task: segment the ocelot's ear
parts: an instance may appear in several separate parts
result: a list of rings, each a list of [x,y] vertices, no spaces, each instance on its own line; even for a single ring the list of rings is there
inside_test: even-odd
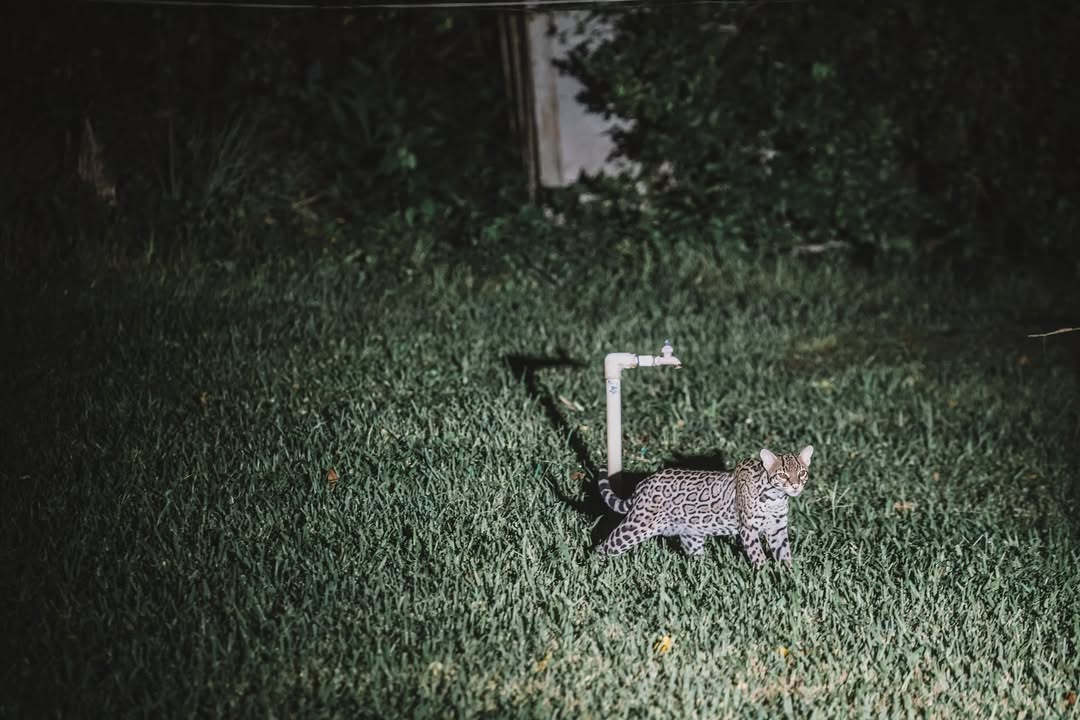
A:
[[[776,455],[768,449],[762,449],[759,455],[762,462],[767,472],[772,470],[778,459]]]
[[[814,451],[813,447],[808,445],[801,450],[799,454],[799,458],[801,462],[804,466],[808,467],[810,463],[811,457]]]

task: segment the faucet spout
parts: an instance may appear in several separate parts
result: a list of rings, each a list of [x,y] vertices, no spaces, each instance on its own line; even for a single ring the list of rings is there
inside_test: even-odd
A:
[[[682,364],[680,360],[673,354],[673,349],[670,340],[666,340],[661,350],[661,354],[657,356],[638,356],[638,365],[643,367],[652,366],[670,366],[676,368],[681,368]]]
[[[673,355],[673,348],[670,340],[665,340],[664,344],[661,350],[661,356],[654,358],[654,365],[668,365],[676,368],[680,368],[682,364],[680,360]]]

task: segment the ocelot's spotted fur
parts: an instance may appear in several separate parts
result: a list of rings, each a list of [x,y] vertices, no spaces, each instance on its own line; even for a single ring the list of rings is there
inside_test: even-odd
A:
[[[628,500],[615,496],[603,469],[599,478],[599,491],[606,504],[617,513],[627,516],[598,548],[600,552],[614,555],[622,553],[654,536],[677,537],[684,551],[692,555],[703,553],[705,538],[715,535],[739,535],[744,549],[754,567],[759,567],[767,560],[759,536],[764,533],[775,560],[791,564],[791,553],[788,538],[788,498],[799,495],[804,489],[813,448],[808,445],[797,454],[775,454],[764,448],[758,457],[740,462],[732,472],[667,469],[654,473],[642,481]]]

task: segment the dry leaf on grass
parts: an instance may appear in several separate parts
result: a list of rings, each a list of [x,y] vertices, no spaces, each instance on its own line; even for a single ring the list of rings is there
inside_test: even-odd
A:
[[[665,634],[655,643],[653,649],[656,654],[660,655],[668,653],[671,649],[673,644],[673,640],[670,635]]]
[[[572,410],[580,412],[584,410],[584,407],[575,401],[569,399],[562,395],[559,395],[558,398],[561,403],[566,407]]]
[[[914,511],[918,504],[914,501],[901,500],[894,502],[894,510],[899,513],[902,514],[908,513]]]
[[[339,479],[339,475],[334,468],[328,468],[326,475],[326,479],[329,487],[332,491],[334,489]]]

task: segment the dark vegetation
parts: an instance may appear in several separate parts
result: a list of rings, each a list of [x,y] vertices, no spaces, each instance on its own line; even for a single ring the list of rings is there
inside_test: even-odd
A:
[[[79,5],[14,18],[5,46],[4,80],[11,103],[0,130],[10,168],[0,187],[7,232],[41,233],[69,245],[105,242],[125,253],[170,252],[207,257],[254,249],[263,253],[339,235],[344,227],[383,246],[406,227],[431,236],[433,250],[504,243],[499,227],[521,202],[523,184],[505,102],[495,11],[270,12]],[[706,5],[617,13],[618,41],[584,45],[565,68],[587,82],[586,99],[595,110],[636,118],[635,128],[620,137],[622,152],[643,164],[652,193],[648,213],[622,213],[619,222],[690,232],[727,249],[771,253],[810,243],[845,241],[871,256],[920,257],[934,264],[964,258],[980,266],[1045,261],[1069,275],[1075,271],[1080,223],[1080,148],[1070,120],[1080,103],[1078,54],[1068,51],[1080,27],[1080,14],[1069,4],[933,3],[915,0],[888,5],[853,1],[829,4],[762,5],[740,13]],[[90,119],[117,187],[118,206],[105,212],[88,198],[74,171],[85,117]],[[733,39],[724,28],[734,18],[742,29]],[[606,191],[630,195],[630,187],[616,182]]]
[[[635,129],[623,137],[624,148],[656,175],[664,162],[674,163],[679,181],[665,193],[666,220],[710,218],[721,236],[770,248],[841,239],[874,251],[931,256],[937,261],[959,257],[990,263],[1046,256],[1076,264],[1080,222],[1080,141],[1071,126],[1071,108],[1080,107],[1080,89],[1068,79],[1080,72],[1080,58],[1069,50],[1080,27],[1080,14],[1071,4],[939,3],[914,1],[884,4],[871,2],[803,3],[791,7],[761,6],[749,14],[736,39],[725,41],[724,18],[713,8],[621,15],[619,40],[594,51],[585,47],[568,66],[588,80],[590,106],[638,119]]]
[[[409,227],[440,233],[437,244],[471,232],[479,214],[503,208],[517,155],[509,141],[494,14],[361,12],[253,12],[249,10],[122,7],[78,4],[63,11],[21,18],[7,39],[4,82],[14,111],[3,118],[4,151],[12,160],[2,182],[2,212],[27,232],[42,233],[63,245],[49,262],[71,257],[72,246],[105,244],[119,253],[141,255],[165,252],[165,260],[268,254],[341,236],[346,228],[384,248]],[[75,174],[85,117],[90,119],[117,191],[117,207],[105,210]]]
[[[529,204],[506,114],[494,12],[282,12],[75,5],[5,11],[0,79],[6,92],[0,127],[0,317],[4,366],[0,381],[0,716],[213,715],[351,716],[518,715],[713,717],[1075,715],[1080,641],[1080,486],[1077,482],[1079,332],[1029,340],[1027,333],[1077,325],[1077,141],[1070,124],[1079,104],[1072,4],[850,3],[765,4],[738,14],[740,33],[723,39],[731,8],[699,4],[616,16],[623,38],[570,59],[591,104],[638,119],[620,147],[643,166],[644,197],[631,181],[592,179]],[[604,455],[599,358],[615,348],[645,352],[672,336],[684,370],[627,377],[626,469],[639,474],[664,464],[730,464],[759,450],[817,447],[811,487],[794,509],[795,572],[753,574],[721,540],[697,563],[654,543],[606,564],[587,551],[612,518],[599,517],[590,474]],[[87,119],[100,148],[101,174],[84,173]]]

